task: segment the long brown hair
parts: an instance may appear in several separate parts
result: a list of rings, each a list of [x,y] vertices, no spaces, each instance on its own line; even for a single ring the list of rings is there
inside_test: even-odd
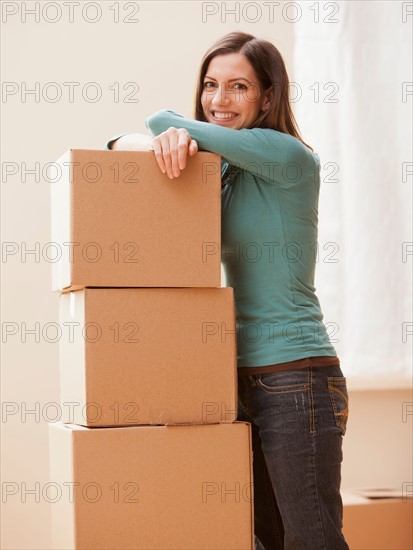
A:
[[[300,135],[297,122],[292,111],[289,99],[289,80],[284,61],[278,49],[269,41],[257,38],[250,34],[242,32],[232,32],[219,39],[207,50],[202,59],[197,80],[195,95],[195,111],[194,116],[195,120],[206,122],[202,106],[202,96],[204,85],[204,78],[210,62],[215,56],[231,53],[241,53],[246,57],[256,73],[261,93],[272,86],[272,93],[269,107],[264,111],[260,113],[250,127],[269,128],[294,136],[312,151],[312,147],[305,142]]]

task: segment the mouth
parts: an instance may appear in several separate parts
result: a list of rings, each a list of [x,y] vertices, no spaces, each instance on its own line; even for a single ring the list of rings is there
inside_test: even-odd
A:
[[[229,122],[233,120],[239,116],[237,113],[229,112],[210,111],[212,116],[215,121],[224,122]]]

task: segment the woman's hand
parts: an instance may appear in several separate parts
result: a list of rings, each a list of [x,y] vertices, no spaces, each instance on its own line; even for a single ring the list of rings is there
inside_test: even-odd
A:
[[[185,169],[187,155],[194,156],[198,151],[198,145],[196,141],[192,139],[188,131],[183,128],[178,129],[172,127],[152,139],[152,146],[159,166],[162,172],[166,172],[171,179],[180,175],[180,170]]]

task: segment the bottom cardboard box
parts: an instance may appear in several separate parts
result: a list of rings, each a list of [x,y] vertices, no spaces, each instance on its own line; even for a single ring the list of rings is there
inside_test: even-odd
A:
[[[92,428],[58,422],[49,424],[50,483],[56,484],[59,496],[52,504],[52,540],[54,549],[179,550],[252,550],[254,545],[252,452],[251,441],[251,425],[246,422],[183,425]]]
[[[345,490],[342,494],[344,508],[343,523],[343,532],[351,550],[411,550],[413,546],[413,529],[412,525],[413,511],[413,498],[368,498],[355,491]]]

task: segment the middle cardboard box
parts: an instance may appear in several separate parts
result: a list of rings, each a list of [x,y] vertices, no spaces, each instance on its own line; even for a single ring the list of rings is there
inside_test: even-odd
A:
[[[86,288],[59,295],[59,319],[62,336],[59,343],[60,361],[60,397],[63,422],[92,427],[167,424],[193,424],[235,422],[237,415],[237,389],[236,322],[233,288],[229,287],[216,288]]]

